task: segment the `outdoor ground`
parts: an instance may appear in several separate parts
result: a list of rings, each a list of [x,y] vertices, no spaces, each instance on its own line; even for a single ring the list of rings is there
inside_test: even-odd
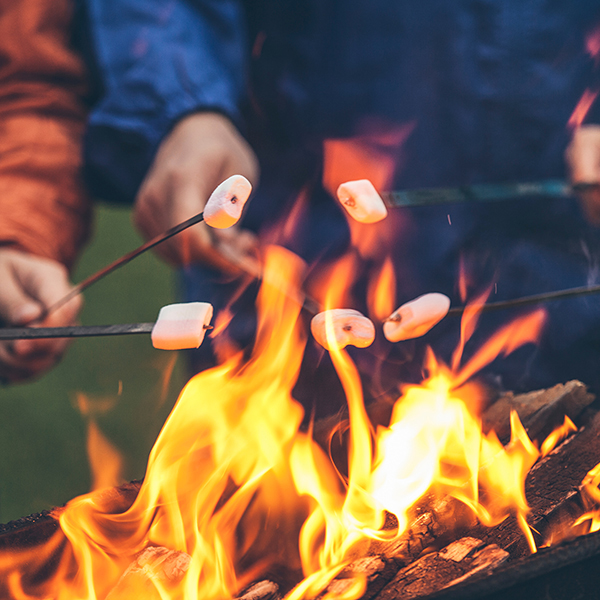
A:
[[[173,375],[165,387],[165,375],[175,358],[175,354],[153,349],[148,335],[75,340],[60,365],[36,382],[0,388],[0,523],[63,504],[77,495],[89,491],[91,478],[86,448],[87,419],[77,407],[77,394],[85,394],[91,401],[100,429],[121,452],[124,460],[124,479],[141,478],[144,474],[148,453],[184,382],[182,358],[177,359]],[[84,293],[85,305],[81,321],[85,325],[154,321],[161,306],[174,301],[175,277],[172,271],[148,252],[97,283]],[[73,280],[77,282],[142,243],[130,224],[128,209],[102,207],[98,209],[94,236],[74,273]]]

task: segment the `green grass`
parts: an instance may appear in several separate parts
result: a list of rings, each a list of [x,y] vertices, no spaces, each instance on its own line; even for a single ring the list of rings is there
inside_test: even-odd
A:
[[[96,416],[100,429],[121,452],[125,461],[124,479],[141,478],[144,474],[148,453],[184,382],[182,361],[178,360],[165,395],[161,384],[174,354],[153,349],[148,335],[76,339],[58,366],[36,382],[0,388],[0,523],[63,504],[90,489],[90,472],[86,449],[86,419],[77,408],[75,400],[78,393],[85,394],[99,405],[101,400],[112,400],[114,408]],[[174,301],[174,273],[150,253],[146,253],[85,291],[85,306],[81,318],[83,325],[154,321],[161,306]],[[143,242],[130,225],[128,209],[100,206],[97,211],[94,237],[82,257],[73,277],[76,283]]]

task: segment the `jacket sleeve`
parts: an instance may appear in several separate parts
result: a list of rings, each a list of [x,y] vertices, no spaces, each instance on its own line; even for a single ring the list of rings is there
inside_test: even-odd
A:
[[[86,176],[93,193],[107,200],[131,202],[151,163],[159,143],[177,121],[187,114],[197,111],[217,111],[229,116],[235,123],[238,118],[238,104],[244,81],[244,31],[241,7],[237,0],[86,0],[87,16],[96,71],[102,87],[99,100],[90,117],[85,143]]]
[[[90,204],[83,185],[81,173],[81,145],[86,116],[84,100],[87,88],[82,60],[70,49],[72,9],[70,0],[8,0],[0,12],[0,246],[9,246],[59,261],[68,266],[72,265],[79,249],[87,237],[90,218]]]

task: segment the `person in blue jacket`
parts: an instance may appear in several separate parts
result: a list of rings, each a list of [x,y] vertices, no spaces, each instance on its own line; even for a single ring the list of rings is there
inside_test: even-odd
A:
[[[184,265],[184,297],[223,306],[238,284],[225,282],[215,268],[235,273],[235,257],[253,254],[253,235],[282,219],[304,189],[309,191],[304,219],[288,246],[309,262],[342,254],[349,244],[348,227],[326,181],[344,169],[327,154],[332,141],[366,140],[367,153],[391,159],[394,168],[384,183],[396,189],[521,181],[568,177],[564,154],[573,133],[568,124],[582,97],[599,89],[599,55],[594,46],[600,24],[600,5],[586,0],[564,3],[549,1],[410,2],[343,0],[274,1],[193,0],[161,3],[132,0],[86,0],[91,37],[103,90],[90,119],[85,148],[89,178],[99,196],[133,201],[135,223],[148,238],[198,212],[215,185],[235,172],[256,181],[259,164],[262,178],[237,234],[197,228],[162,251],[173,264]],[[494,283],[495,300],[594,283],[600,254],[600,238],[572,199],[531,198],[486,205],[452,205],[393,210],[390,219],[398,236],[387,241],[398,272],[398,304],[430,291],[444,292],[460,305],[457,284],[461,260],[477,292]],[[600,307],[593,297],[549,304],[550,318],[539,348],[528,347],[491,366],[490,374],[501,376],[500,384],[514,390],[534,389],[577,377],[600,392]],[[385,348],[391,379],[410,380],[420,376],[423,348],[429,343],[446,361],[458,340],[458,322],[447,319],[422,340]],[[573,153],[581,180],[599,181],[600,164],[577,159],[581,154],[599,159],[597,129],[579,129]],[[295,394],[311,407],[321,388],[329,399],[335,378],[323,375],[306,359],[306,390],[300,384]],[[237,304],[231,334],[246,343],[252,336],[252,301],[245,296]],[[515,313],[483,316],[473,347]],[[211,364],[208,345],[193,358],[196,370]],[[354,353],[365,373],[372,373],[371,354]],[[383,381],[369,383],[374,390],[391,385],[382,368]],[[586,123],[593,123],[599,106],[591,105]],[[334,408],[317,401],[317,414]],[[594,201],[588,198],[588,217],[594,218]],[[384,256],[382,252],[366,261],[371,267]]]
[[[257,233],[287,214],[302,191],[307,199],[297,236],[286,243],[308,261],[337,256],[347,248],[350,236],[345,219],[331,192],[347,165],[357,165],[353,179],[380,173],[382,164],[393,165],[377,183],[394,188],[442,187],[569,177],[563,153],[570,147],[569,162],[576,181],[600,182],[599,103],[583,107],[581,98],[593,99],[598,87],[600,6],[588,0],[563,3],[550,0],[407,1],[377,0],[278,0],[169,0],[81,0],[85,10],[86,44],[98,85],[98,99],[90,115],[84,150],[91,191],[103,198],[133,203],[134,221],[148,238],[200,211],[214,186],[236,172],[260,182],[240,227],[234,232],[195,227],[160,250],[174,265],[184,265],[184,297],[222,306],[235,286],[239,257],[253,257]],[[457,288],[460,263],[465,265],[474,292],[493,284],[494,300],[595,283],[600,236],[591,223],[599,219],[600,195],[592,189],[583,199],[584,213],[573,199],[535,198],[483,205],[463,204],[394,209],[382,231],[398,230],[382,249],[392,253],[398,273],[397,305],[425,292],[440,291],[461,303]],[[577,377],[600,392],[600,308],[593,297],[548,304],[550,317],[539,348],[529,347],[489,368],[503,386],[514,390],[533,389]],[[458,339],[458,322],[447,319],[421,340],[384,347],[392,376],[405,381],[419,377],[425,343],[447,360]],[[252,339],[251,302],[245,297],[237,303],[238,317],[230,328],[240,340]],[[515,313],[482,317],[474,345]],[[297,392],[308,407],[314,400],[314,388],[323,384],[307,360],[307,379],[319,384]],[[204,346],[193,359],[196,369],[205,368],[212,360]],[[365,270],[380,263],[383,251],[369,256]],[[361,160],[352,162],[345,150],[358,147]],[[384,376],[373,389],[388,389]]]

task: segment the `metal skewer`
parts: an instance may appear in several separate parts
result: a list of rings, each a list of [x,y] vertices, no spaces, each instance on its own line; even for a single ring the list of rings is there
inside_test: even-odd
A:
[[[128,334],[144,334],[151,333],[154,323],[134,323],[132,324],[125,324],[94,326],[41,327],[41,328],[30,327],[6,328],[0,329],[0,340],[32,339],[51,338],[66,338],[121,335]]]
[[[28,327],[10,328],[0,328],[0,341],[5,340],[30,339],[59,338],[93,337],[141,334],[148,334],[152,332],[155,323],[149,322],[144,323],[138,323],[92,326],[41,327],[43,328]],[[207,330],[214,329],[209,324],[203,328]]]
[[[482,312],[488,312],[496,310],[518,307],[571,297],[583,296],[600,293],[600,285],[585,286],[543,293],[502,301],[486,303],[479,305],[470,305],[479,307]],[[466,306],[458,306],[450,309],[447,314],[451,316],[460,316],[464,311]]]
[[[477,184],[451,188],[423,188],[386,192],[381,194],[387,206],[391,208],[440,204],[465,203],[482,203],[512,200],[525,197],[542,196],[558,198],[567,198],[593,190],[600,190],[600,182],[581,182],[570,184],[562,180],[541,180],[537,181],[504,184]]]
[[[62,306],[93,284],[140,255],[150,249],[194,225],[203,221],[204,217],[203,213],[200,213],[187,220],[171,228],[165,232],[156,236],[136,249],[124,255],[82,281],[73,288],[69,293],[47,309],[42,315],[32,322],[38,322],[44,319],[46,316]],[[97,334],[100,335],[118,335],[116,334]],[[61,336],[50,336],[53,337],[63,337]]]

